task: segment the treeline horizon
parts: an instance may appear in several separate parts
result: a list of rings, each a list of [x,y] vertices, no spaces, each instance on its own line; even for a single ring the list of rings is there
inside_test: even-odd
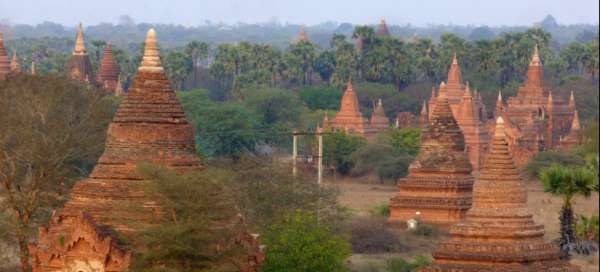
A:
[[[336,34],[351,35],[356,27],[364,26],[377,27],[380,22],[374,22],[370,24],[356,24],[345,22],[336,22],[330,21],[312,25],[306,25],[273,21],[258,23],[245,23],[239,22],[235,24],[213,23],[209,21],[205,23],[192,26],[185,26],[181,24],[173,24],[136,22],[130,17],[125,15],[120,18],[118,23],[100,23],[88,26],[82,19],[85,35],[94,39],[104,40],[120,47],[127,48],[143,39],[147,30],[153,26],[161,35],[161,45],[166,48],[182,46],[191,41],[200,40],[212,45],[239,42],[263,43],[283,48],[296,38],[301,28],[304,27],[310,39],[315,45],[325,48],[330,48],[330,37]],[[559,49],[569,43],[574,42],[588,42],[598,34],[598,23],[592,24],[560,24],[552,15],[548,15],[539,22],[532,25],[503,25],[499,26],[477,25],[431,24],[424,26],[414,26],[409,23],[402,25],[387,23],[391,36],[407,40],[416,38],[425,39],[430,39],[435,42],[439,42],[443,34],[450,33],[469,41],[488,40],[496,38],[506,33],[519,32],[525,32],[531,28],[539,28],[551,34],[553,39],[551,46],[555,49]],[[28,38],[56,37],[74,39],[77,25],[70,26],[48,21],[36,24],[11,24],[8,20],[0,21],[0,29],[5,35],[5,40]]]

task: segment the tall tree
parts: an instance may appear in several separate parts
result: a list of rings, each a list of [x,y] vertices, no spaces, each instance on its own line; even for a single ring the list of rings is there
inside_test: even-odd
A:
[[[41,76],[19,75],[0,83],[0,206],[5,207],[10,217],[10,227],[8,231],[18,246],[22,271],[29,271],[29,254],[28,245],[31,235],[38,225],[44,223],[48,218],[52,209],[60,206],[74,179],[82,175],[81,168],[88,161],[95,161],[102,150],[107,126],[110,121],[112,110],[109,101],[101,98],[98,92],[92,92],[74,82],[55,76]]]

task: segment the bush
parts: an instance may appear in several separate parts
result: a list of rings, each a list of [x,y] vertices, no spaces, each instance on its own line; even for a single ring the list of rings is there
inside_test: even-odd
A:
[[[598,215],[594,215],[587,217],[583,215],[579,215],[576,225],[576,234],[579,239],[594,241],[599,242],[599,219]]]
[[[374,172],[379,177],[380,181],[389,180],[395,180],[406,175],[410,163],[414,158],[414,156],[397,151],[391,146],[387,144],[368,144],[363,146],[352,154],[352,160],[354,163],[354,167],[352,170],[352,175],[363,175]]]
[[[437,235],[438,231],[436,227],[432,225],[420,223],[414,231],[415,234],[420,236],[429,237]]]
[[[403,153],[415,155],[418,153],[420,145],[420,137],[421,131],[417,128],[402,128],[400,129],[395,129],[390,132],[389,139],[390,144],[398,151]]]
[[[403,251],[407,249],[407,247],[399,237],[386,227],[386,218],[359,218],[354,220],[350,224],[350,228],[352,249],[354,253],[361,253],[372,254]]]
[[[377,205],[370,209],[370,211],[369,211],[372,216],[384,217],[385,218],[389,217],[390,213],[389,203],[383,203],[378,205]]]
[[[340,174],[347,175],[354,166],[354,162],[352,159],[352,154],[366,143],[362,137],[345,133],[340,131],[337,131],[324,137],[323,154],[325,163],[328,165],[333,165]]]
[[[264,272],[274,272],[285,271],[289,272],[320,271],[329,271],[333,272],[346,270],[344,262],[351,254],[350,246],[347,241],[335,234],[329,226],[318,221],[316,217],[310,213],[300,212],[296,212],[286,218],[285,222],[273,226],[267,235],[265,241],[268,249],[267,251],[266,262],[262,270]]]
[[[539,176],[541,169],[549,167],[554,164],[557,164],[565,166],[582,166],[586,163],[584,159],[579,155],[574,153],[570,153],[562,151],[546,151],[538,153],[525,167],[524,171],[529,178],[534,178]]]
[[[417,255],[419,256],[415,256],[412,262],[407,261],[400,257],[390,258],[387,263],[387,270],[391,272],[409,272],[416,271],[427,266],[431,264],[431,260],[427,257],[422,255]]]

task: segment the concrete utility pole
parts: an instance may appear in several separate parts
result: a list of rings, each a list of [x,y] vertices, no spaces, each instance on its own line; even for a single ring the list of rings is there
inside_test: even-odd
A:
[[[294,130],[293,135],[293,172],[293,176],[296,177],[297,173],[297,140],[298,134],[297,136],[297,131]]]
[[[323,167],[323,138],[322,129],[319,127],[317,127],[318,146],[318,185],[321,185],[322,181]]]

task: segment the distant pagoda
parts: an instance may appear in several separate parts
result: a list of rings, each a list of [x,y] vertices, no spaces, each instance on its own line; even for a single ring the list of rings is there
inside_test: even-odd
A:
[[[13,51],[13,55],[10,63],[10,67],[11,73],[19,73],[21,72],[21,68],[17,57],[16,51],[17,50]]]
[[[300,29],[300,31],[297,38],[297,42],[309,42],[309,38],[308,35],[305,30],[304,26],[301,26]]]
[[[359,105],[357,96],[353,89],[352,82],[348,81],[346,89],[342,97],[340,109],[333,119],[324,121],[324,127],[336,130],[343,131],[347,133],[359,135],[368,139],[373,139],[377,131],[371,127],[370,123],[367,119],[363,117],[359,109]]]
[[[382,18],[375,34],[378,36],[382,37],[386,37],[390,36],[390,33],[386,23],[384,19]]]
[[[415,219],[427,223],[447,226],[464,218],[466,211],[471,207],[473,178],[471,174],[472,169],[465,151],[465,144],[463,135],[452,114],[444,88],[441,88],[434,111],[430,117],[429,125],[424,128],[421,137],[421,144],[419,154],[409,167],[409,174],[399,181],[399,193],[390,200],[390,222],[405,222],[411,219]]]
[[[109,93],[114,95],[118,87],[119,80],[120,68],[113,56],[112,46],[113,45],[109,44],[105,47],[97,79],[97,82],[99,86]]]
[[[10,64],[10,60],[8,56],[7,52],[4,46],[4,39],[3,34],[4,33],[0,32],[0,80],[5,80],[8,75],[11,71]]]
[[[378,98],[378,101],[372,113],[370,121],[370,124],[372,128],[377,130],[380,131],[386,130],[390,128],[390,125],[389,120],[385,114],[385,109],[384,111],[382,100]]]
[[[580,145],[583,143],[583,132],[581,128],[578,111],[574,109],[574,116],[571,125],[569,134],[565,137],[561,139],[561,148],[569,148]]]
[[[544,227],[534,222],[532,214],[527,210],[527,195],[517,169],[510,154],[506,137],[503,118],[499,117],[496,122],[495,132],[491,147],[479,176],[474,185],[472,207],[467,213],[465,220],[453,225],[450,229],[450,239],[441,243],[438,250],[433,253],[434,261],[432,266],[422,270],[426,272],[461,272],[494,271],[502,272],[517,271],[533,272],[544,271],[565,272],[578,270],[563,259],[564,255],[556,245],[544,241]]]
[[[76,40],[74,49],[71,57],[69,61],[66,66],[66,70],[69,77],[75,80],[92,84],[94,84],[94,79],[92,66],[88,55],[85,47],[83,29],[81,24],[79,24],[77,32]]]

